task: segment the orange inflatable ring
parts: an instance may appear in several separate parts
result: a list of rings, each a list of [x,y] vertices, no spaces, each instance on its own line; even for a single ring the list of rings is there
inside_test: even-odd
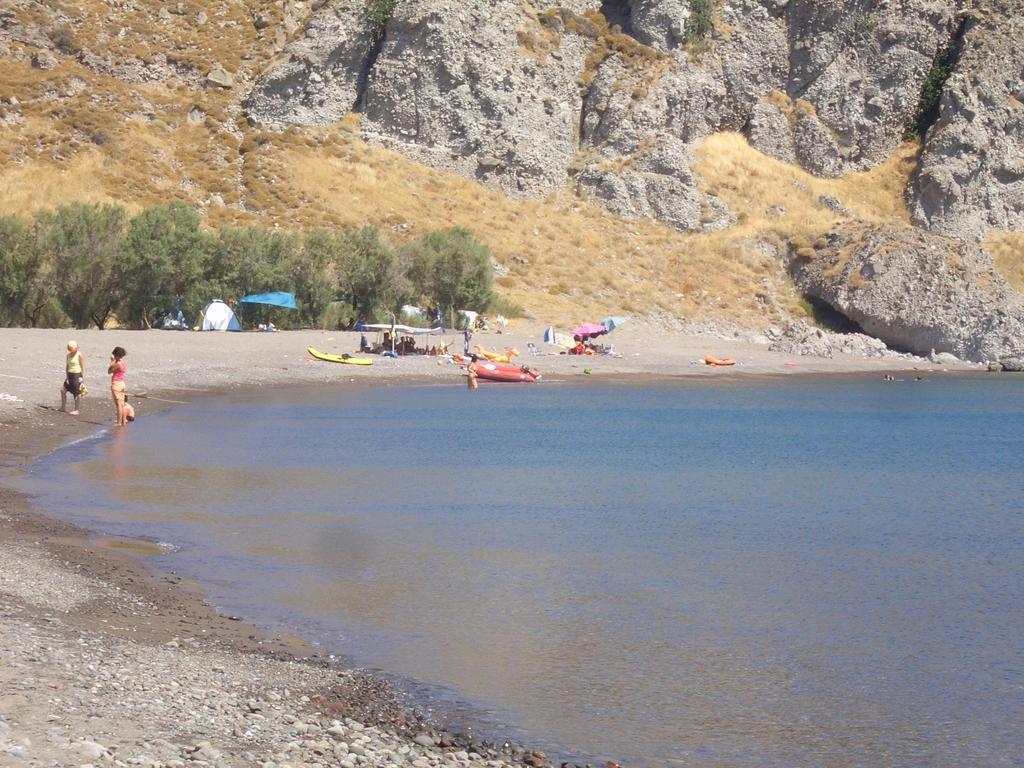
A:
[[[711,356],[709,356],[704,359],[705,364],[712,366],[732,366],[736,364],[735,358],[718,358]]]

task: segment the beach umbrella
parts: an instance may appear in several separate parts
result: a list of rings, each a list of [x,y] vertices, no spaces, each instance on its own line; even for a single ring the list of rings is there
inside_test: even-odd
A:
[[[608,331],[604,325],[595,323],[584,323],[573,330],[573,337],[578,336],[584,339],[590,338],[606,334]]]
[[[606,330],[609,333],[613,331],[627,321],[627,318],[623,317],[617,317],[613,316],[607,318],[602,321],[602,325]]]

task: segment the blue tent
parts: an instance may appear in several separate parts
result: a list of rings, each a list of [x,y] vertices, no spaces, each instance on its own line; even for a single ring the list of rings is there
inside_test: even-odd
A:
[[[267,293],[250,295],[239,299],[240,303],[250,303],[270,305],[290,309],[298,309],[296,303],[294,294],[286,292],[269,292]]]

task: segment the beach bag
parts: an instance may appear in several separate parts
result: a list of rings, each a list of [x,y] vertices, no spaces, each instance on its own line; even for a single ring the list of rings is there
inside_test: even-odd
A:
[[[88,395],[88,389],[86,384],[82,381],[79,388],[79,395],[82,397]]]

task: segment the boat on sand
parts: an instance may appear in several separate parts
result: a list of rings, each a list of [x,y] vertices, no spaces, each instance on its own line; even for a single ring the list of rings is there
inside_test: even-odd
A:
[[[481,379],[502,382],[518,382],[535,383],[541,378],[541,374],[535,369],[529,367],[490,362],[481,360],[476,363],[477,376]]]
[[[310,355],[315,358],[323,361],[353,365],[372,365],[373,361],[372,358],[354,357],[347,354],[337,355],[322,352],[312,347],[308,347],[307,350]]]

